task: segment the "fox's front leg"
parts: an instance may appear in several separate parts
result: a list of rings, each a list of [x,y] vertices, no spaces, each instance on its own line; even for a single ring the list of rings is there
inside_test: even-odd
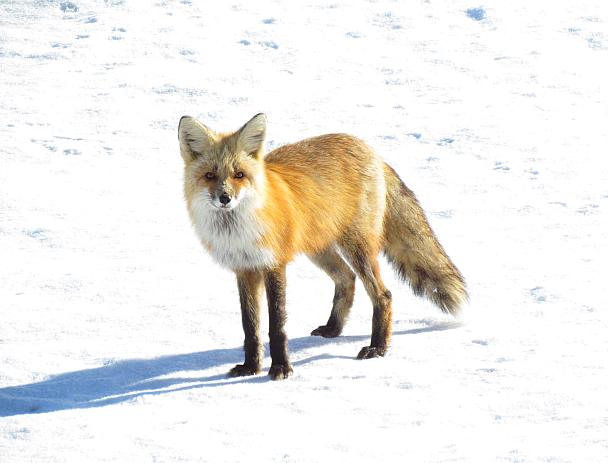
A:
[[[269,374],[273,380],[284,379],[289,377],[293,372],[288,356],[288,345],[287,338],[284,328],[286,320],[286,298],[285,294],[286,288],[286,278],[285,265],[277,268],[270,270],[265,273],[265,284],[269,310],[269,327],[270,349],[272,361]]]
[[[239,364],[232,368],[228,374],[230,377],[234,377],[254,375],[259,373],[261,369],[262,359],[262,347],[259,330],[260,308],[260,302],[263,279],[263,272],[255,271],[245,271],[237,273],[237,282],[241,307],[242,321],[245,338],[244,345],[245,359],[244,364]]]

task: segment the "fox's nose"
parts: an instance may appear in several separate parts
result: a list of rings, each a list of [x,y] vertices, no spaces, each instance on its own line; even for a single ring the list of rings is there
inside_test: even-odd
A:
[[[231,200],[230,196],[226,193],[224,192],[219,196],[219,200],[222,205],[224,205],[228,204]]]

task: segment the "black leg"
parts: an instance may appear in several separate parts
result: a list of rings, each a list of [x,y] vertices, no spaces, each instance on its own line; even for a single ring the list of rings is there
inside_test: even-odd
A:
[[[384,285],[381,278],[377,258],[377,252],[373,252],[362,243],[356,247],[350,247],[344,246],[342,249],[347,259],[361,280],[373,304],[372,333],[370,345],[362,348],[356,358],[363,359],[384,356],[388,349],[392,332],[392,298],[391,294]]]
[[[259,327],[260,312],[259,301],[260,300],[263,277],[262,272],[252,271],[247,272],[241,272],[237,274],[237,281],[240,299],[243,329],[245,336],[244,347],[245,359],[244,364],[237,365],[231,369],[228,375],[232,377],[255,375],[260,372],[262,360],[262,345],[260,340]]]
[[[293,372],[292,368],[289,362],[287,337],[284,328],[286,320],[286,312],[285,308],[286,300],[285,294],[286,286],[286,281],[285,266],[284,266],[265,272],[265,282],[269,311],[269,328],[270,350],[272,362],[269,374],[273,380],[284,379],[290,376]]]
[[[335,289],[331,314],[327,323],[313,330],[310,334],[329,338],[339,336],[341,333],[353,303],[355,286],[355,275],[346,263],[338,253],[333,246],[323,251],[313,255],[309,255],[310,260],[324,271],[331,277],[335,284]]]

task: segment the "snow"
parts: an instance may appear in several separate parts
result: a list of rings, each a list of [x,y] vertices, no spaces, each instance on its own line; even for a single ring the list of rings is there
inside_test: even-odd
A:
[[[42,461],[249,461],[602,462],[608,460],[608,318],[605,286],[608,231],[608,123],[608,5],[600,1],[565,2],[373,1],[247,2],[30,0],[0,3],[0,462]],[[288,267],[288,333],[295,376],[286,381],[272,382],[266,377],[227,379],[224,374],[242,359],[242,333],[234,276],[214,264],[197,242],[182,199],[182,166],[177,139],[178,118],[189,113],[217,130],[234,130],[261,110],[268,115],[268,149],[318,133],[349,132],[366,140],[415,191],[444,247],[466,277],[472,299],[461,320],[454,320],[410,293],[383,262],[384,278],[394,297],[394,336],[389,354],[384,359],[353,360],[371,332],[371,305],[359,283],[350,319],[341,338],[326,340],[308,335],[329,316],[333,286],[327,277],[303,258]]]

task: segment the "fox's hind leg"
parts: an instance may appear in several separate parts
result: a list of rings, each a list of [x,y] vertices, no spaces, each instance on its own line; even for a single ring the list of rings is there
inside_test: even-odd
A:
[[[311,332],[311,335],[323,336],[329,338],[339,336],[341,333],[353,303],[355,286],[355,275],[348,265],[338,253],[336,249],[332,246],[317,254],[308,256],[312,262],[324,271],[335,282],[335,288],[332,309],[329,319],[325,325],[320,326]]]
[[[363,347],[356,358],[361,359],[366,359],[385,355],[389,345],[392,331],[392,297],[390,291],[385,287],[380,275],[377,257],[378,253],[373,244],[363,239],[352,236],[342,241],[341,248],[345,257],[362,281],[371,300],[373,305],[372,333],[370,346]]]

